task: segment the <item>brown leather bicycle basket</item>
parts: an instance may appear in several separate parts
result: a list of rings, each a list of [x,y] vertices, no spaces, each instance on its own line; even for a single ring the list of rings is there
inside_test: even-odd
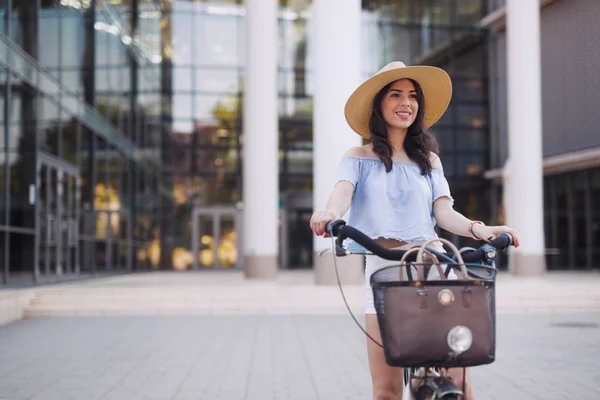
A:
[[[494,275],[489,279],[471,279],[460,254],[453,244],[442,239],[434,239],[411,251],[418,251],[417,260],[413,263],[407,262],[408,252],[397,266],[387,267],[377,271],[370,277],[386,361],[390,366],[405,367],[438,367],[442,368],[474,366],[492,363],[495,358],[495,288]],[[443,269],[436,257],[424,250],[431,242],[438,240],[449,246],[455,253],[461,270],[456,276],[457,280],[445,279]],[[433,266],[437,268],[438,280],[426,280],[425,271]],[[410,270],[416,271],[418,280],[407,279]]]

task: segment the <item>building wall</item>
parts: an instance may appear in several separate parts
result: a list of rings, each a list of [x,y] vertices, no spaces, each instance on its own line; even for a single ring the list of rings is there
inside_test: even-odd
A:
[[[541,8],[540,12],[541,46],[541,83],[543,154],[545,158],[591,149],[600,148],[600,115],[596,109],[600,101],[600,78],[597,73],[600,62],[600,28],[596,22],[600,16],[600,8],[595,0],[556,0]],[[581,270],[598,268],[598,247],[600,243],[600,213],[596,200],[600,184],[598,168],[580,169],[568,173],[550,174],[544,178],[544,225],[547,268]],[[506,37],[504,29],[490,31],[490,69],[491,129],[490,133],[491,149],[491,168],[502,168],[508,156],[507,108]],[[501,182],[494,182],[494,188],[499,222],[503,224],[502,191]],[[504,7],[505,1],[489,0],[490,11]]]
[[[559,155],[600,146],[600,115],[597,111],[597,106],[600,102],[600,75],[597,70],[600,63],[600,26],[596,23],[600,17],[600,8],[596,0],[582,0],[574,1],[558,0],[541,9],[541,60],[543,139],[543,151],[544,157]],[[492,132],[496,153],[492,158],[494,168],[501,167],[507,156],[506,61],[506,42],[505,31],[496,33],[493,39],[494,55],[494,80],[497,85],[497,96],[494,101],[494,118],[496,122]]]

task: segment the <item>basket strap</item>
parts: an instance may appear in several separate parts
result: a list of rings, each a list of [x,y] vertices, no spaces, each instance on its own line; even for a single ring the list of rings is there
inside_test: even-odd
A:
[[[459,268],[460,268],[465,280],[466,279],[472,280],[473,278],[469,276],[468,272],[465,265],[464,261],[459,251],[453,243],[445,239],[441,238],[436,238],[430,240],[426,242],[419,248],[419,252],[417,255],[417,263],[422,263],[423,255],[427,248],[430,244],[438,241],[447,246],[455,253]]]
[[[432,260],[433,264],[437,268],[440,280],[446,280],[447,278],[436,256],[428,251],[424,249],[424,253],[426,257]],[[402,267],[405,267],[407,271],[407,275],[410,276],[409,267],[410,269],[410,264],[406,263],[406,260],[409,255],[416,252],[419,253],[421,248],[417,247],[413,247],[406,252],[403,256],[400,261],[400,275],[402,272]],[[425,266],[423,262],[423,254],[419,262],[419,256],[417,253],[417,262],[415,265],[416,270],[417,268],[418,280],[423,281],[425,280],[424,273]],[[400,279],[403,280],[401,275]]]

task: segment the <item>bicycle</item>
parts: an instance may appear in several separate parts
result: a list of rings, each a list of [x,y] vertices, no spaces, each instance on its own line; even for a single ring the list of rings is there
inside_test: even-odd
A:
[[[495,262],[498,252],[514,244],[512,236],[504,233],[477,248],[465,247],[459,250],[451,243],[442,239],[435,239],[411,250],[388,249],[341,219],[327,223],[326,230],[332,239],[336,276],[347,308],[354,320],[367,336],[384,350],[387,365],[404,368],[404,382],[409,385],[411,395],[417,400],[458,400],[464,397],[464,378],[462,390],[448,377],[442,373],[449,368],[463,368],[463,378],[465,368],[492,363],[495,359],[495,280],[497,272]],[[356,320],[346,301],[339,278],[335,256],[341,257],[351,254],[376,255],[386,260],[399,261],[398,265],[383,268],[373,273],[370,278],[382,344],[373,339]],[[453,257],[427,246],[434,241],[441,241],[454,251]],[[351,239],[365,248],[367,252],[351,252],[346,250],[344,243],[345,239]],[[439,280],[428,280],[433,267],[437,268]],[[456,279],[448,279],[452,270]]]

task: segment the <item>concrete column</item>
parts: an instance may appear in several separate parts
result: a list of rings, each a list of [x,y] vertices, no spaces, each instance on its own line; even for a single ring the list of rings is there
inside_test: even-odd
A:
[[[244,205],[243,236],[244,271],[247,278],[274,279],[278,271],[278,243],[279,239],[278,224],[279,193],[278,182],[279,178],[278,143],[278,119],[277,86],[278,69],[277,46],[278,37],[277,20],[278,2],[274,0],[246,0],[246,73],[244,97],[243,166],[243,199]]]
[[[361,0],[314,0],[315,37],[313,43],[315,50],[315,87],[313,112],[314,182],[313,203],[316,210],[325,207],[334,185],[334,178],[339,163],[344,153],[348,148],[362,145],[361,137],[352,131],[347,124],[344,117],[344,106],[348,97],[361,82],[361,60],[360,56]],[[314,241],[314,257],[315,279],[318,284],[336,284],[332,255],[329,251],[319,258],[320,251],[331,247],[331,240],[318,237]],[[340,278],[344,283],[362,283],[364,278],[362,256],[349,256],[338,259]]]
[[[543,209],[542,123],[541,96],[540,37],[540,11],[538,1],[507,0],[507,65],[508,109],[509,161],[505,169],[506,177],[506,192],[507,224],[520,232],[520,248],[511,250],[511,262],[509,268],[514,275],[539,275],[545,271]]]

